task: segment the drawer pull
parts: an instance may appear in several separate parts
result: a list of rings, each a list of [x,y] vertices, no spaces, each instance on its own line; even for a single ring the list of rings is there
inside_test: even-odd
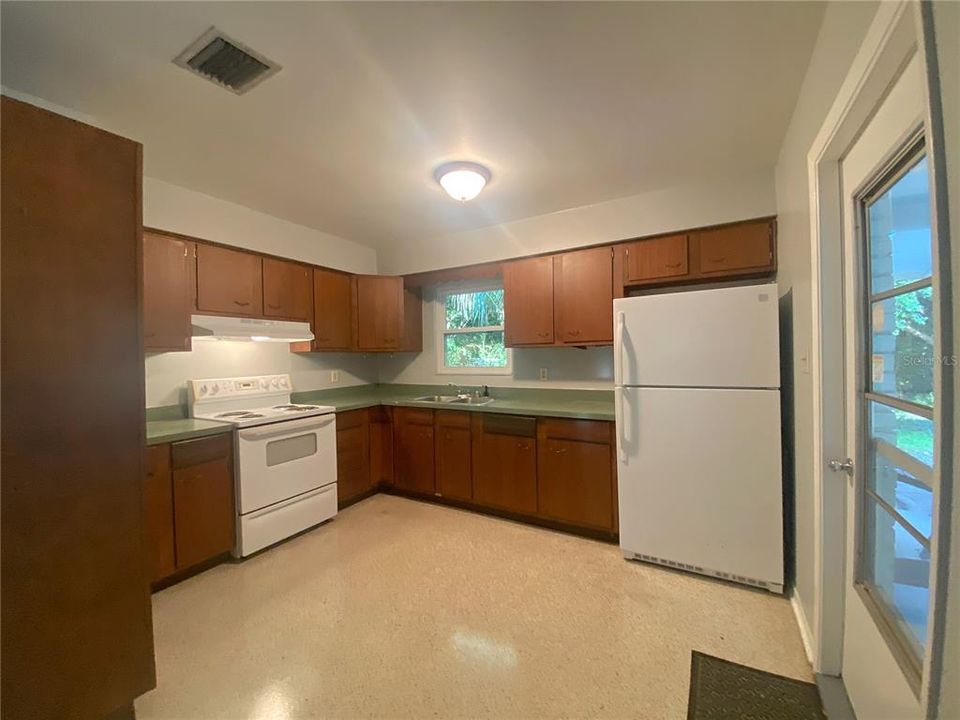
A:
[[[678,262],[677,263],[673,263],[667,264],[664,266],[669,269],[676,269],[681,267],[682,263]]]
[[[271,309],[281,309],[281,305],[277,305],[269,303],[268,302],[268,307]]]
[[[720,263],[725,261],[727,257],[723,256],[718,256],[720,257],[711,258],[710,257],[709,262],[714,263]]]
[[[234,304],[238,306],[244,307],[250,305],[250,301],[243,301],[233,300]]]

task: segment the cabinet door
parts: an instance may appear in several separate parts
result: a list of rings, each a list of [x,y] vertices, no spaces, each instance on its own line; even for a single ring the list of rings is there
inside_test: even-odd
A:
[[[404,288],[404,326],[403,351],[421,352],[423,348],[422,329],[422,303],[419,288]]]
[[[684,234],[643,240],[628,244],[624,249],[624,283],[628,284],[643,283],[661,280],[681,278],[689,273],[688,236]]]
[[[172,574],[176,568],[174,537],[173,489],[170,459],[170,444],[147,447],[146,474],[143,497],[148,572],[151,582],[156,582]]]
[[[550,420],[540,420],[538,428],[538,487],[539,513],[543,517],[567,523],[603,530],[613,530],[614,523],[613,473],[611,447],[611,425],[605,422]]]
[[[512,261],[503,264],[505,340],[506,346],[549,344],[554,343],[554,264],[551,256]]]
[[[143,311],[144,345],[146,351],[187,351],[191,349],[191,314],[194,302],[193,264],[194,243],[175,237],[148,232],[143,233]]]
[[[404,321],[403,305],[404,301],[403,277],[394,277],[361,275],[356,277],[357,291],[357,325],[358,349],[363,350],[399,350],[403,339]]]
[[[370,487],[370,434],[367,408],[337,414],[337,460],[338,498],[341,504],[349,501],[365,493]]]
[[[555,286],[556,323],[559,342],[571,344],[602,342],[612,342],[613,334],[612,304],[613,300],[613,257],[611,247],[602,247],[560,254],[555,257],[554,275]]]
[[[696,234],[699,259],[699,273],[704,276],[754,273],[771,269],[774,265],[773,242],[773,224],[767,221],[742,224],[703,231]]]
[[[535,514],[537,510],[536,440],[532,427],[536,424],[533,418],[488,415],[477,419],[474,440],[474,500],[479,504],[523,514]]]
[[[197,248],[197,310],[202,313],[236,315],[262,317],[262,266],[261,257],[251,253],[198,243]]]
[[[313,268],[313,279],[314,306],[313,313],[313,331],[315,335],[313,346],[315,350],[350,350],[353,344],[352,321],[352,283],[349,275],[321,268]]]
[[[307,265],[265,257],[262,261],[263,265],[263,310],[265,317],[309,322],[312,300],[312,283],[311,270]]]
[[[233,548],[235,537],[234,485],[230,457],[230,437],[226,435],[172,444],[175,538],[177,569],[184,569],[228,552]]]
[[[434,441],[433,411],[405,408],[396,408],[395,413],[395,451],[396,455],[395,480],[396,486],[409,491],[433,495],[435,492]]]
[[[394,481],[394,445],[392,408],[381,406],[370,408],[370,486],[376,486],[382,483],[392,485]]]
[[[470,414],[462,411],[436,411],[436,481],[438,494],[445,497],[463,500],[471,500],[473,495],[472,488],[472,479]]]

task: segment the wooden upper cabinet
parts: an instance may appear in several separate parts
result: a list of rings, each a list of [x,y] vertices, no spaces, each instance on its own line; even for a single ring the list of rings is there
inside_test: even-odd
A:
[[[519,260],[503,263],[505,343],[508,346],[554,344],[554,263],[552,255]]]
[[[146,351],[190,351],[192,334],[191,315],[194,305],[194,258],[195,246],[193,242],[170,236],[149,232],[143,232],[143,311],[144,345]]]
[[[422,319],[422,303],[419,288],[404,287],[404,329],[402,349],[406,351],[421,352],[423,348]]]
[[[437,493],[444,497],[462,500],[471,500],[473,496],[472,489],[471,444],[471,421],[470,412],[441,410],[436,412],[435,434],[436,438],[436,475]]]
[[[352,283],[350,275],[321,268],[313,268],[313,330],[314,334],[313,349],[320,350],[350,350],[354,345],[353,328],[353,308]]]
[[[262,259],[259,255],[232,249],[198,243],[197,248],[197,310],[201,313],[263,317]]]
[[[613,341],[613,317],[612,313],[613,291],[613,255],[611,247],[600,247],[560,254],[554,257],[555,308],[557,340],[565,344],[577,344]]]
[[[359,275],[356,279],[357,325],[357,346],[359,350],[401,350],[404,334],[404,286],[402,277]]]
[[[684,234],[647,239],[630,243],[623,247],[624,258],[623,267],[623,283],[628,284],[639,284],[681,278],[689,274],[689,259],[688,236]]]
[[[749,274],[773,270],[775,266],[774,243],[774,227],[772,221],[764,220],[701,231],[694,234],[697,250],[698,261],[696,271],[703,276]]]
[[[298,263],[267,257],[262,259],[263,267],[263,311],[264,317],[308,322],[311,314],[312,296],[312,275],[310,267]]]

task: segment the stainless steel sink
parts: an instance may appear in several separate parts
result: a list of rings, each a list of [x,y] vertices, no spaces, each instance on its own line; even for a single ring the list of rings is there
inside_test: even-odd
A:
[[[454,404],[482,406],[493,402],[494,398],[488,397],[465,396],[451,395],[430,395],[417,397],[413,399],[416,402],[439,404]]]
[[[431,395],[418,397],[412,399],[416,402],[439,403],[445,404],[450,403],[457,402],[461,400],[460,396],[454,395]]]
[[[481,397],[470,396],[466,397],[460,397],[453,402],[460,404],[479,406],[486,405],[493,402],[495,398],[489,397]]]

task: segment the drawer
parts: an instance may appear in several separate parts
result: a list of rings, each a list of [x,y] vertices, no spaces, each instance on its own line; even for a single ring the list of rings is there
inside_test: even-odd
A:
[[[505,415],[491,415],[483,416],[483,429],[484,433],[535,438],[536,434],[536,418],[532,417]]]
[[[188,467],[219,459],[230,457],[232,444],[230,433],[211,437],[173,443],[171,449],[172,468],[176,469]]]
[[[470,413],[463,411],[438,410],[436,413],[436,422],[439,427],[452,427],[469,429],[471,424]]]
[[[355,410],[336,413],[336,427],[338,431],[362,426],[368,419],[368,410],[365,408]]]
[[[582,420],[551,418],[540,418],[540,437],[552,439],[562,439],[607,444],[612,444],[612,423],[605,421]]]
[[[434,411],[429,409],[407,408],[398,408],[402,415],[402,420],[407,423],[421,425],[428,425],[432,426],[434,422]]]

